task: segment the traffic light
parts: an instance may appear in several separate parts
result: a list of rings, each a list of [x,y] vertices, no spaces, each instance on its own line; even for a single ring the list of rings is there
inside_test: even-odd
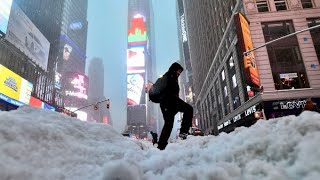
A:
[[[97,103],[95,106],[94,104],[94,110],[98,110],[99,108]]]
[[[106,103],[106,108],[109,109],[110,107],[110,103],[109,98]]]

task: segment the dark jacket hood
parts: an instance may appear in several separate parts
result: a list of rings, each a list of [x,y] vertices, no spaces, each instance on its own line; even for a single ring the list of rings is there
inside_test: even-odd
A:
[[[170,67],[168,71],[170,72],[174,72],[180,69],[183,71],[183,67],[178,63],[177,62],[173,63]]]

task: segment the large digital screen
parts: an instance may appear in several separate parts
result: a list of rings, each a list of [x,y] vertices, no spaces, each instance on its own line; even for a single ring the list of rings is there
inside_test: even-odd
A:
[[[239,12],[236,16],[237,35],[239,40],[240,48],[242,52],[245,52],[253,49],[253,45],[252,40],[251,33],[248,20],[240,13]],[[255,84],[256,86],[260,86],[260,82],[258,69],[255,58],[255,54],[254,51],[252,51],[243,57],[245,73],[246,73],[246,81],[250,84]]]
[[[12,3],[12,0],[1,0],[0,3],[0,36],[4,36],[5,33],[6,35],[8,23],[10,15]]]
[[[130,46],[137,45],[145,45],[147,42],[147,30],[145,24],[145,17],[141,15],[138,14],[133,17],[131,22],[131,26],[128,31],[128,43]]]
[[[144,47],[132,47],[127,50],[127,73],[141,73],[145,72],[145,62]]]
[[[55,88],[60,89],[62,84],[61,80],[64,78],[64,74],[70,72],[79,72],[84,73],[85,67],[85,62],[86,56],[83,50],[80,49],[68,36],[64,35],[60,35],[59,42],[60,40],[59,47],[59,54],[57,58],[57,61],[55,69]]]
[[[65,73],[65,77],[63,80],[64,97],[65,101],[65,106],[74,107],[78,107],[86,105],[86,104],[88,97],[88,87],[89,81],[88,77],[82,74],[80,74],[76,72],[67,72],[69,73]]]
[[[17,5],[13,3],[9,22],[6,37],[6,39],[15,46],[28,56],[33,61],[45,70],[47,70],[48,58],[50,46],[50,43],[31,21]]]
[[[0,64],[0,93],[1,93],[8,97],[26,104],[29,104],[30,100],[31,93],[33,89],[33,84],[24,79],[18,75],[7,68]]]
[[[144,89],[145,79],[144,74],[128,74],[127,77],[127,94],[128,102],[127,100],[128,105],[136,105],[143,104],[145,96]]]

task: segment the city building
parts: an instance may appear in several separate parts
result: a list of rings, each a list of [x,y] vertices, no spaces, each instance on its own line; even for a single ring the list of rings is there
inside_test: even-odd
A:
[[[26,1],[22,0],[13,0],[26,14],[50,42],[50,49],[48,65],[48,73],[51,79],[54,83],[53,93],[54,105],[74,110],[86,104],[87,104],[87,89],[88,81],[87,83],[88,78],[84,75],[85,71],[86,55],[87,30],[88,26],[87,17],[88,0],[62,0],[54,1],[46,0],[42,1],[30,0]],[[75,78],[79,80],[77,85],[71,83]],[[64,88],[68,86],[68,90]]]
[[[1,19],[6,21],[1,21],[1,27],[0,31],[1,35],[0,44],[0,77],[1,81],[0,96],[0,110],[11,110],[23,105],[29,105],[52,110],[57,110],[57,107],[53,105],[53,81],[48,70],[48,58],[50,43],[44,35],[21,9],[21,8],[12,1],[8,0],[6,1],[1,1],[0,4],[1,8],[7,9],[3,12],[9,12],[5,14],[0,13]]]
[[[193,84],[193,75],[191,63],[190,58],[190,52],[189,47],[188,34],[186,26],[185,12],[184,8],[184,4],[183,0],[177,0],[176,3],[177,22],[178,32],[179,50],[181,63],[185,68],[181,75],[182,78],[180,78],[182,82],[180,86],[182,91],[183,91],[183,98],[186,102],[194,107],[195,107],[193,100],[194,99]],[[193,125],[191,126],[196,126],[197,122],[195,122],[195,117],[193,120]]]
[[[237,58],[237,50],[235,44],[237,40],[236,34],[233,22],[233,14],[240,10],[241,2],[234,0],[199,1],[183,0],[185,23],[189,48],[192,71],[194,98],[196,121],[199,128],[209,133],[218,134],[218,124],[223,117],[230,113],[232,109],[236,109],[240,103],[245,101],[245,97],[241,92],[241,83],[234,88],[231,88],[232,79],[237,82],[241,82],[241,74],[238,64],[229,66],[230,62]],[[226,73],[225,68],[234,72]],[[232,93],[226,93],[232,91]]]
[[[20,0],[13,1],[8,0],[1,3],[12,2],[11,14],[9,20],[8,29],[10,31],[1,43],[3,47],[1,49],[3,58],[0,61],[7,68],[18,74],[33,84],[32,96],[55,107],[57,111],[69,112],[64,109],[65,104],[64,97],[68,97],[66,102],[70,102],[69,96],[63,89],[61,79],[69,79],[72,77],[62,77],[62,73],[58,74],[58,67],[62,70],[67,69],[66,73],[77,73],[87,80],[84,75],[85,64],[87,25],[86,15],[87,13],[87,1],[64,0],[52,1],[45,0],[40,2],[33,0],[26,1]],[[86,103],[82,99],[86,96],[86,92],[82,92],[81,104]],[[63,63],[62,59],[70,59],[69,63]],[[81,95],[78,92],[72,92],[71,94]],[[19,41],[14,41],[16,37],[22,39]],[[11,15],[16,16],[16,18],[11,18]],[[30,28],[29,24],[33,25]],[[12,26],[11,30],[9,26]],[[72,62],[73,60],[78,62]]]
[[[92,58],[89,64],[88,69],[88,76],[90,80],[89,82],[88,103],[89,104],[95,104],[98,102],[106,100],[106,98],[104,95],[104,67],[103,60],[100,58]],[[88,114],[88,121],[99,122],[105,123],[111,125],[112,125],[112,122],[109,109],[105,106],[107,102],[97,103],[97,109],[95,109],[95,106],[91,106],[87,108]]]
[[[150,130],[156,131],[157,127],[157,119],[154,114],[154,108],[156,106],[149,102],[148,98],[145,91],[145,86],[148,82],[155,79],[155,63],[154,34],[153,30],[154,26],[153,21],[153,13],[151,0],[130,0],[128,6],[128,37],[127,60],[127,97],[128,101],[127,112],[127,123],[128,131],[133,134],[138,138],[146,138]]]
[[[229,132],[240,126],[250,126],[260,119],[267,119],[289,115],[297,115],[301,113],[307,99],[310,98],[319,105],[320,96],[319,45],[319,29],[304,32],[270,44],[255,50],[252,49],[278,38],[318,24],[320,11],[319,0],[310,1],[300,0],[295,1],[279,0],[257,1],[243,0],[245,1],[235,0],[200,1],[184,0],[191,61],[193,73],[193,84],[195,93],[196,113],[200,128],[216,135],[220,132]]]

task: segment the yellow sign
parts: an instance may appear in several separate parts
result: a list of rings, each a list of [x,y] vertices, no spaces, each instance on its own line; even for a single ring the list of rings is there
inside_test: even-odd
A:
[[[16,100],[19,100],[20,93],[20,89],[22,78],[18,75],[13,72],[2,65],[0,65],[0,93],[1,93],[7,96]]]
[[[23,103],[28,104],[29,104],[30,100],[31,93],[33,88],[33,84],[29,82],[10,70],[4,66],[0,64],[0,93],[1,93],[15,100],[17,100]]]

